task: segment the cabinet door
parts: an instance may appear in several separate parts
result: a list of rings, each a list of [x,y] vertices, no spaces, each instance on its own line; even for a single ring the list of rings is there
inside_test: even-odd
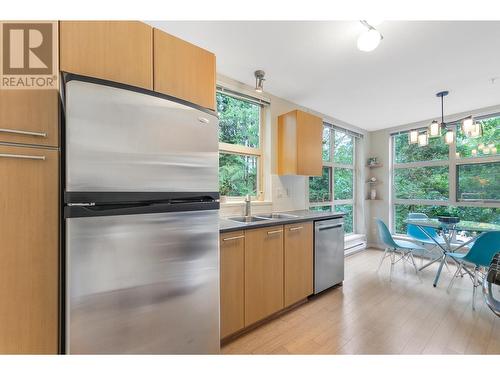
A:
[[[59,121],[59,99],[57,90],[0,90],[0,142],[53,146],[59,146],[59,141],[58,127]]]
[[[251,230],[247,230],[245,234],[245,326],[252,324],[278,311],[284,307],[283,294],[283,226],[276,226]]]
[[[2,185],[0,195],[0,353],[20,353],[27,354],[58,353],[58,229],[59,225],[58,192],[58,151],[23,147],[0,146],[0,179]]]
[[[306,222],[302,223],[284,225],[285,234],[284,241],[284,275],[285,283],[284,290],[285,306],[289,306],[305,298],[313,293],[313,227],[311,222]]]
[[[144,23],[135,21],[60,21],[60,70],[77,74],[94,77],[127,84],[148,89],[153,89],[152,32],[152,27]]]
[[[221,338],[225,337],[243,328],[244,326],[244,251],[245,237],[243,231],[225,233],[220,236],[220,301]]]
[[[322,144],[323,122],[321,118],[302,111],[297,111],[297,175],[321,176],[322,172]]]
[[[209,109],[215,110],[216,74],[216,70],[215,55],[205,50],[159,30],[154,28],[154,90],[171,96],[176,97]]]

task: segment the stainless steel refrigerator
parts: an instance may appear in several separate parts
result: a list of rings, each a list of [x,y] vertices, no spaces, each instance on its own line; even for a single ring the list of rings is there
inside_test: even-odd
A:
[[[123,353],[180,354],[217,353],[219,348],[218,139],[218,120],[214,112],[154,92],[91,78],[64,74],[65,146],[64,154],[65,296],[64,345],[67,353],[117,354]]]

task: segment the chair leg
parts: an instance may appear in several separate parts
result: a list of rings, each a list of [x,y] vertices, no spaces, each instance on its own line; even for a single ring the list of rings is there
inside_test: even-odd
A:
[[[414,257],[412,252],[409,253],[410,257],[410,258],[414,267],[416,275],[419,275],[417,266],[416,265]]]
[[[462,267],[462,263],[461,262],[459,266],[458,266],[456,271],[453,276],[447,289],[447,293],[449,293],[456,279],[459,275]]]
[[[477,286],[478,276],[478,267],[475,267],[474,270],[473,291],[472,302],[472,309],[475,310],[475,303]]]
[[[384,252],[384,253],[381,258],[376,272],[378,273],[387,255],[389,249],[387,247]]]
[[[392,281],[392,276],[395,260],[395,253],[393,250],[391,253],[391,259],[390,276],[390,281]]]

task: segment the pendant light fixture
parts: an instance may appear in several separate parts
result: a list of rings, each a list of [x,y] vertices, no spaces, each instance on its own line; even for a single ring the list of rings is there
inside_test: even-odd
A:
[[[437,137],[440,135],[441,131],[441,127],[438,121],[434,120],[429,126],[429,137]]]
[[[409,144],[417,144],[418,142],[418,137],[419,133],[418,130],[411,130],[409,134]]]
[[[428,135],[426,130],[418,135],[418,146],[423,147],[428,145]]]
[[[366,21],[362,19],[361,23],[366,29],[359,36],[357,42],[357,46],[360,51],[368,52],[372,51],[377,48],[383,38],[382,34],[370,24]]]

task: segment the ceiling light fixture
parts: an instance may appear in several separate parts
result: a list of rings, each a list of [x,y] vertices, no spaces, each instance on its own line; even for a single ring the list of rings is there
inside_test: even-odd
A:
[[[435,137],[439,136],[441,132],[440,125],[437,120],[434,120],[429,126],[429,137]]]
[[[365,20],[360,20],[361,24],[366,28],[359,36],[357,42],[357,46],[359,50],[366,52],[372,51],[377,48],[383,38],[382,34]]]
[[[256,70],[254,73],[254,74],[256,81],[255,87],[255,91],[261,93],[263,92],[263,84],[265,80],[264,75],[265,77],[265,72],[262,70]]]
[[[418,146],[423,147],[428,145],[428,136],[426,130],[418,135]]]

